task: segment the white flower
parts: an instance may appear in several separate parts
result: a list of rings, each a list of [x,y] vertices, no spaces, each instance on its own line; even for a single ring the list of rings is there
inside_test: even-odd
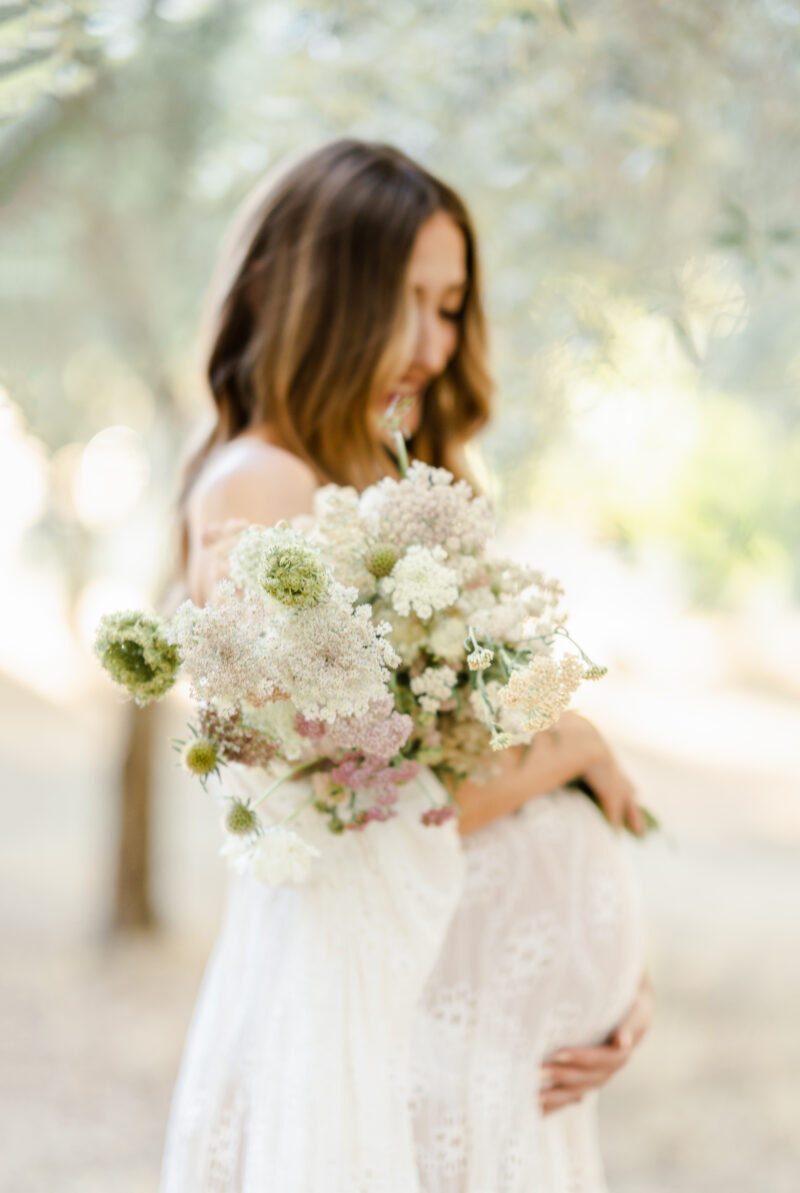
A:
[[[374,595],[376,585],[375,578],[369,571],[364,562],[371,538],[359,516],[359,496],[355,489],[331,484],[319,488],[314,495],[314,526],[309,535],[315,545],[319,546],[336,579],[345,586],[357,588],[361,598]],[[293,527],[300,527],[300,518],[292,519]]]
[[[258,597],[240,597],[230,582],[223,579],[217,588],[214,600],[201,609],[186,601],[177,610],[169,625],[169,637],[177,644],[184,661],[184,670],[191,680],[190,694],[195,701],[213,703],[218,709],[235,708],[244,700],[259,706],[280,694],[275,663],[280,642],[264,619],[264,607]]]
[[[295,832],[282,826],[276,826],[265,831],[255,842],[248,855],[248,870],[256,880],[276,886],[288,883],[301,884],[308,878],[314,858],[320,857],[320,851],[309,844]]]
[[[231,866],[237,873],[250,876],[261,882],[274,886],[304,883],[308,878],[314,858],[320,856],[320,851],[310,845],[295,832],[278,824],[267,829],[254,839],[237,848],[227,843],[221,851],[229,857]]]
[[[489,728],[493,722],[502,733],[506,734],[513,745],[531,743],[531,732],[527,727],[527,714],[523,709],[516,707],[510,708],[503,704],[501,697],[503,686],[499,681],[493,680],[485,683],[485,692],[494,713],[493,718],[490,720],[486,706],[480,692],[474,689],[470,694],[469,701],[474,717]]]
[[[442,705],[449,701],[452,695],[452,691],[457,679],[457,673],[451,668],[445,664],[437,667],[429,667],[418,676],[412,679],[410,683],[411,690],[418,698],[420,706],[424,712],[433,713],[438,712]]]
[[[363,492],[359,504],[359,512],[366,527],[379,541],[392,544],[400,550],[413,544],[431,547],[439,545],[452,554],[469,554],[482,548],[494,530],[494,520],[486,498],[474,496],[466,481],[453,482],[453,475],[447,470],[434,468],[415,460],[402,480],[384,479]]]
[[[478,647],[467,655],[467,661],[469,669],[473,671],[482,671],[488,668],[491,664],[494,658],[494,654],[490,649]]]
[[[435,610],[447,608],[457,600],[459,593],[458,578],[456,572],[445,564],[446,552],[442,547],[435,546],[431,548],[415,545],[409,547],[405,555],[396,564],[391,575],[380,581],[380,593],[389,598],[396,612],[406,616],[413,612],[424,620],[430,618]]]
[[[392,646],[400,657],[402,663],[407,667],[411,666],[428,640],[426,628],[416,617],[402,617],[390,606],[386,606],[381,602],[373,606],[374,613],[386,619],[390,627],[387,632]]]
[[[463,661],[465,654],[465,641],[468,631],[467,623],[461,618],[457,616],[447,616],[438,618],[429,635],[429,648],[435,656],[457,666]]]
[[[281,650],[274,663],[281,690],[290,694],[293,705],[308,719],[332,722],[339,716],[363,715],[372,701],[385,691],[391,669],[401,663],[390,642],[372,620],[372,608],[368,605],[353,606],[358,593],[333,581],[327,600],[308,609],[290,610],[279,626]]]
[[[261,592],[259,578],[267,548],[274,539],[273,531],[260,525],[253,525],[244,530],[239,536],[230,553],[228,566],[229,574],[235,585],[240,588],[254,592]]]

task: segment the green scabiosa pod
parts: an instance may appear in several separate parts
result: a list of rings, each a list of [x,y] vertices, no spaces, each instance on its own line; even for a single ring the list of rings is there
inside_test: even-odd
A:
[[[272,597],[284,605],[298,609],[310,608],[320,603],[327,594],[330,586],[330,575],[316,551],[302,543],[299,536],[286,534],[284,541],[279,540],[270,546],[265,553],[260,579],[263,589]]]
[[[187,743],[182,754],[182,761],[186,770],[195,775],[203,777],[211,773],[217,765],[219,758],[217,746],[212,740],[198,738]]]
[[[389,544],[377,543],[368,554],[365,561],[367,569],[374,577],[379,579],[387,576],[391,573],[398,558],[398,554],[395,548]]]
[[[237,799],[233,799],[225,820],[225,828],[234,835],[245,835],[255,832],[259,826],[258,817],[249,804]]]
[[[160,699],[174,686],[182,660],[177,647],[166,640],[161,620],[138,611],[125,611],[101,617],[93,648],[103,667],[114,681],[124,687],[138,704],[143,706],[151,701]]]

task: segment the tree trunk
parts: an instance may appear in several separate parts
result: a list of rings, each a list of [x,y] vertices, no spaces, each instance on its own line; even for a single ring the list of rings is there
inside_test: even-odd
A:
[[[132,704],[124,760],[120,777],[117,861],[112,927],[116,932],[154,928],[156,922],[151,899],[150,845],[151,835],[151,795],[152,791],[151,752],[156,705],[151,704],[143,708]]]

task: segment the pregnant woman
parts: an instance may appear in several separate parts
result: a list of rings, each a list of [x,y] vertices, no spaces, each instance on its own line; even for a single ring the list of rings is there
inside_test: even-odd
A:
[[[598,1193],[605,1188],[597,1147],[594,1093],[626,1060],[648,1025],[650,1012],[637,893],[620,849],[618,828],[644,829],[632,789],[597,730],[576,713],[567,713],[527,751],[507,750],[491,782],[462,784],[458,825],[423,827],[411,783],[396,821],[333,842],[313,819],[302,829],[324,852],[315,879],[300,888],[269,888],[233,877],[221,933],[199,997],[173,1102],[163,1172],[163,1193]],[[461,449],[489,417],[490,403],[476,241],[470,218],[457,194],[394,148],[348,140],[328,144],[286,167],[251,199],[225,249],[213,307],[208,376],[217,411],[213,433],[189,466],[182,502],[185,585],[197,604],[212,599],[236,534],[248,523],[270,524],[311,511],[315,489],[329,480],[362,488],[397,469],[383,415],[399,393],[410,455],[464,476]],[[257,771],[229,768],[224,779],[245,795],[258,792]],[[564,784],[579,775],[590,785],[604,811]]]

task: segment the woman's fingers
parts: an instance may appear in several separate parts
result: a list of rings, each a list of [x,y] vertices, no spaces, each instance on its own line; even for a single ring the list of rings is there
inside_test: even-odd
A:
[[[603,1084],[626,1063],[630,1055],[631,1048],[613,1045],[603,1045],[595,1048],[571,1050],[567,1059],[559,1060],[558,1056],[551,1058],[542,1068],[543,1082],[553,1088],[581,1089],[584,1093],[589,1089],[596,1088]]]
[[[635,787],[621,770],[612,755],[588,769],[585,776],[609,822],[615,827],[627,825],[635,835],[643,835],[646,830],[645,819],[637,800],[637,793]]]
[[[642,979],[635,999],[625,1016],[606,1043],[598,1046],[562,1048],[546,1060],[541,1069],[540,1105],[546,1113],[578,1100],[587,1093],[600,1087],[625,1065],[647,1030],[653,1015],[653,993],[649,977],[645,974]]]
[[[629,804],[626,813],[626,821],[631,832],[638,836],[643,836],[646,832],[646,823],[644,815],[637,801],[634,797]]]
[[[634,789],[610,756],[608,759],[597,763],[586,771],[586,780],[595,794],[602,809],[610,823],[615,827],[622,827],[628,806],[634,796]]]
[[[543,1114],[551,1113],[568,1105],[580,1102],[583,1095],[579,1091],[560,1089],[542,1089],[540,1096],[540,1108]]]

